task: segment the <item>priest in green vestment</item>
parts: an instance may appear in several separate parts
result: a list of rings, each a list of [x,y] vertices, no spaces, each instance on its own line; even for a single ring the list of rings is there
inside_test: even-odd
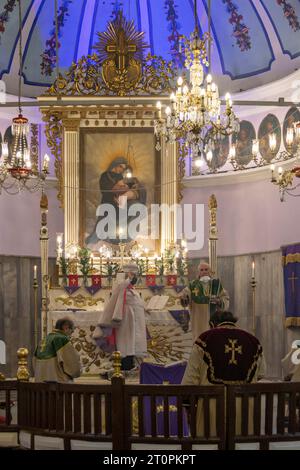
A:
[[[191,319],[191,325],[193,340],[194,341],[205,331],[209,328],[210,317],[213,315],[217,308],[221,310],[227,310],[229,307],[229,298],[228,294],[222,285],[220,280],[212,278],[211,269],[208,263],[201,262],[199,266],[199,274],[198,278],[190,282],[189,286],[184,289],[181,294],[181,301],[184,306],[190,305]]]
[[[35,352],[34,362],[35,378],[35,382],[42,382],[46,381],[53,382],[72,382],[73,379],[80,376],[81,371],[79,354],[71,344],[70,337],[74,329],[74,322],[67,317],[57,320],[54,331],[49,333],[37,348]]]

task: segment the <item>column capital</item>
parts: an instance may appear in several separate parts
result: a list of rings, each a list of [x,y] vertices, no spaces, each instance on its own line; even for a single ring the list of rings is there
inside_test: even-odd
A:
[[[62,120],[63,127],[65,132],[71,131],[79,132],[80,123],[80,119],[76,118],[76,119],[67,118]]]

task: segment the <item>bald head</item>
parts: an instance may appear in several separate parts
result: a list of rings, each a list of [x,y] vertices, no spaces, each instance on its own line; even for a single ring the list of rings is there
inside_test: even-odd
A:
[[[211,269],[209,264],[205,262],[200,262],[198,269],[199,277],[199,278],[207,276],[211,277],[212,273],[211,274]]]

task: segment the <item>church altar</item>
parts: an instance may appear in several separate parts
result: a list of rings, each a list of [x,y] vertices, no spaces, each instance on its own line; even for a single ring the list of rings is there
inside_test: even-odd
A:
[[[86,294],[85,288],[80,288],[74,295],[69,295],[61,288],[54,288],[49,291],[50,306],[47,322],[47,333],[53,330],[56,320],[66,315],[73,320],[75,325],[75,331],[72,337],[73,345],[80,354],[83,371],[83,375],[97,375],[111,369],[111,356],[97,347],[91,337],[106,302],[109,298],[111,290],[109,287],[105,287],[93,296]],[[146,361],[162,364],[167,364],[188,359],[192,345],[192,338],[188,311],[182,310],[179,299],[179,294],[171,287],[165,287],[163,294],[170,296],[164,310],[153,310],[146,314],[148,354]],[[137,288],[146,305],[153,293],[146,287]]]

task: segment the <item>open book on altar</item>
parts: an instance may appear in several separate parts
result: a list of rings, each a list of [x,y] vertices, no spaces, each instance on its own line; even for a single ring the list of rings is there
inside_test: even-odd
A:
[[[146,307],[147,310],[163,310],[166,306],[167,303],[169,299],[169,296],[164,296],[154,295],[149,301]]]

